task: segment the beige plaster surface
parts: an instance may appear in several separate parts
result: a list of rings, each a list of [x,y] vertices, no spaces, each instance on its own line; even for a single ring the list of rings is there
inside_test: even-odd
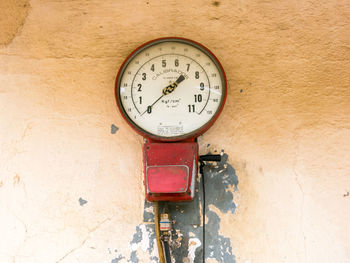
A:
[[[125,122],[117,111],[114,96],[114,78],[123,60],[134,48],[151,39],[167,36],[186,37],[202,43],[214,52],[225,68],[229,86],[226,106],[216,124],[199,139],[201,153],[207,153],[206,145],[211,144],[211,151],[224,149],[239,178],[238,191],[233,192],[237,208],[234,214],[221,214],[220,233],[230,239],[237,262],[350,262],[350,24],[350,2],[346,0],[316,1],[273,0],[223,1],[157,1],[151,0],[135,1],[36,0],[24,1],[0,0],[0,257],[0,263],[109,262],[121,255],[125,256],[118,262],[126,262],[131,252],[130,243],[136,225],[142,223],[143,201],[141,138]],[[136,251],[141,262],[149,262],[148,254],[141,245]],[[112,123],[120,129],[114,134],[110,133]],[[79,205],[79,197],[87,201],[85,205]]]

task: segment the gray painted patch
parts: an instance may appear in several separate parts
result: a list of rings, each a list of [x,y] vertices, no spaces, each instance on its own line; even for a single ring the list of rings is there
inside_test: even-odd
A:
[[[225,213],[231,212],[233,214],[236,207],[233,200],[233,193],[229,189],[233,187],[237,191],[238,182],[238,178],[234,169],[229,163],[227,163],[228,158],[227,154],[223,154],[221,162],[216,165],[212,164],[209,164],[204,167],[205,193],[205,216],[209,219],[205,227],[205,258],[215,258],[218,262],[233,263],[235,262],[235,257],[233,254],[230,239],[219,234],[220,223],[220,219],[218,215],[209,209],[209,205],[213,205],[222,212]],[[224,230],[220,231],[224,233]]]
[[[205,236],[205,259],[211,258],[215,258],[219,262],[232,263],[236,262],[232,250],[230,239],[219,234],[220,219],[218,215],[211,211],[206,212],[206,216],[208,220],[205,231],[206,231]],[[220,231],[224,232],[225,230]]]
[[[173,222],[173,226],[172,239],[170,243],[172,256],[174,260],[173,263],[182,263],[189,255],[189,242],[191,238],[197,238],[202,243],[195,251],[194,263],[199,263],[203,262],[203,253],[206,259],[213,258],[220,262],[231,263],[235,263],[235,257],[232,250],[231,243],[229,238],[219,234],[220,224],[220,217],[213,211],[208,208],[213,205],[223,213],[234,213],[236,206],[233,200],[233,194],[231,189],[237,190],[238,180],[234,169],[228,162],[228,155],[223,153],[221,163],[208,163],[204,168],[204,172],[205,192],[202,188],[203,177],[197,185],[197,190],[195,198],[193,202],[173,203],[169,203],[168,206]],[[157,251],[154,224],[148,224],[154,221],[153,203],[145,201],[144,206],[143,221],[148,223],[138,225],[130,243],[131,252],[127,262],[136,263],[140,262],[137,256],[137,250],[140,249],[149,254],[149,260],[153,263],[159,263]],[[208,221],[203,228],[202,217],[203,207]],[[119,255],[110,263],[116,263],[125,257]],[[160,203],[160,211],[162,211],[162,204]],[[203,252],[203,244],[205,244],[205,248]]]
[[[79,201],[80,206],[86,205],[85,204],[89,201],[87,201],[80,197],[78,201]]]
[[[111,263],[117,263],[124,258],[122,255],[119,255],[119,256],[111,261]]]
[[[157,249],[155,245],[156,240],[154,224],[141,224],[136,227],[136,231],[131,242],[130,241],[131,251],[132,249],[128,262],[136,263],[140,262],[137,256],[137,250],[140,246],[144,252],[148,252],[149,256],[150,262],[155,263],[159,263],[158,258],[157,256],[153,256],[153,254],[158,254],[158,252],[154,253],[154,249]]]
[[[183,259],[188,257],[189,251],[189,240],[192,238],[198,238],[202,243],[203,231],[201,219],[201,212],[200,205],[202,198],[202,192],[200,189],[196,194],[195,199],[191,202],[173,203],[169,203],[168,206],[171,217],[173,221],[172,241],[170,244],[172,255],[176,263],[184,262]],[[203,261],[203,249],[200,245],[195,251],[195,263]],[[200,184],[197,184],[196,189],[200,188]]]
[[[134,233],[132,241],[130,242],[131,248],[133,244],[137,244],[141,242],[142,240],[142,234],[141,230],[139,226],[136,227],[136,232]],[[137,257],[136,250],[133,250],[130,255],[130,259],[129,260],[134,263],[138,263],[139,262]]]
[[[145,222],[154,222],[154,216],[153,207],[153,203],[149,202],[145,199],[144,203],[143,220]]]
[[[137,225],[136,230],[136,232],[134,233],[132,241],[130,242],[131,246],[133,244],[137,244],[141,242],[142,240],[142,232],[139,225],[138,227]]]
[[[111,127],[111,134],[115,134],[119,129],[116,125],[112,124]]]
[[[221,162],[216,165],[214,164],[207,164],[204,168],[205,190],[206,194],[205,199],[206,206],[214,205],[221,210],[221,212],[227,213],[228,212],[234,213],[236,207],[233,201],[233,194],[231,191],[227,191],[234,186],[234,190],[237,190],[238,182],[238,178],[234,169],[231,165],[227,163],[228,158],[228,154],[223,154]]]

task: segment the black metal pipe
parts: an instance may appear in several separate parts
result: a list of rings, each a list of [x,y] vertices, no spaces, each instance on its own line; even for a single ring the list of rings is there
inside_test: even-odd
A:
[[[202,184],[202,194],[203,202],[202,206],[203,212],[202,210],[203,224],[203,238],[202,242],[203,252],[203,263],[205,263],[205,259],[206,257],[205,252],[206,244],[206,240],[205,231],[206,233],[205,226],[206,210],[206,206],[205,199],[206,201],[205,192],[205,179],[204,170],[205,162],[221,162],[221,155],[219,154],[214,154],[216,155],[210,154],[206,154],[208,155],[203,155],[199,156],[200,167],[200,171]]]
[[[199,160],[203,162],[207,161],[211,161],[220,162],[221,160],[221,155],[219,154],[206,154],[208,155],[203,155],[199,156]]]
[[[171,259],[170,254],[169,244],[167,240],[166,242],[164,239],[163,244],[164,251],[165,261],[167,263],[171,263]]]

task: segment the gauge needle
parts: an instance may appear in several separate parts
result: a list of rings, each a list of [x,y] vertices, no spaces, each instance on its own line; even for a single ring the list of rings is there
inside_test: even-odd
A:
[[[178,85],[180,83],[185,79],[183,75],[180,75],[176,81],[172,84],[171,84],[163,89],[162,91],[163,95],[165,95],[169,94],[175,90],[175,89]]]
[[[182,75],[180,75],[177,80],[173,83],[164,88],[162,91],[163,94],[152,104],[149,106],[147,108],[141,115],[141,116],[146,113],[149,109],[153,109],[152,108],[162,97],[171,93],[175,90],[179,83],[180,83],[186,78]]]

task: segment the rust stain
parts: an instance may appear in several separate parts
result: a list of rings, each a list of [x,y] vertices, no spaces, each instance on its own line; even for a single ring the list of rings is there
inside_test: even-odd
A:
[[[13,178],[13,184],[14,186],[20,183],[21,178],[20,177],[17,173]]]
[[[218,7],[221,3],[219,1],[215,1],[211,4],[214,6]]]

